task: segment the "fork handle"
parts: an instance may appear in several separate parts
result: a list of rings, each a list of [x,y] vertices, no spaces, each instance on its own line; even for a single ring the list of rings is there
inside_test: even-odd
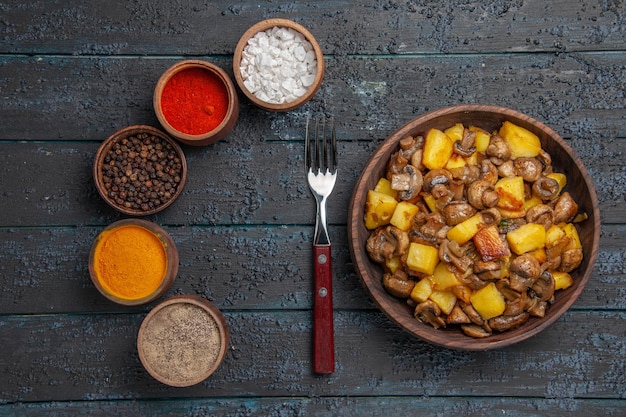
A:
[[[333,313],[332,288],[332,276],[331,245],[314,245],[314,283],[315,287],[314,298],[314,372],[320,374],[328,374],[334,372],[335,365],[334,358],[334,336]]]

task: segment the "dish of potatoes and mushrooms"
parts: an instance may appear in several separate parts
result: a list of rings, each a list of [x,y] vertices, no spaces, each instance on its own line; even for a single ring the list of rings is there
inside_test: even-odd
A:
[[[386,173],[367,194],[364,223],[371,232],[365,246],[370,258],[384,267],[383,286],[390,295],[407,300],[416,319],[437,328],[458,325],[467,336],[481,338],[516,327],[532,317],[543,317],[559,290],[571,286],[573,282],[570,272],[579,266],[583,258],[582,247],[575,223],[586,219],[586,214],[578,212],[578,205],[565,189],[567,177],[553,170],[551,156],[542,149],[539,138],[531,132],[506,120],[497,131],[490,133],[478,127],[458,123],[445,130],[431,129],[421,136],[403,138],[388,162]]]

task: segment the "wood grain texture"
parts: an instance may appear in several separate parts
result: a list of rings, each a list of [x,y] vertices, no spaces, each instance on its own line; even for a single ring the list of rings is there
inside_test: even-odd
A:
[[[0,406],[0,416],[49,417],[64,417],[68,415],[77,415],[93,417],[108,417],[113,413],[142,417],[158,415],[192,417],[207,415],[218,417],[244,416],[255,417],[313,415],[323,417],[331,417],[343,414],[377,417],[387,417],[390,413],[399,414],[413,414],[418,413],[435,417],[447,417],[451,415],[462,415],[466,417],[479,417],[502,414],[513,417],[527,417],[541,414],[559,417],[568,417],[574,414],[591,416],[618,417],[622,416],[625,408],[621,400],[510,398],[484,397],[458,397],[454,396],[436,397],[425,395],[405,396],[355,397],[278,397],[266,398],[262,397],[236,398],[197,399],[153,401],[135,400],[109,401],[87,401],[44,403],[22,403]]]
[[[1,402],[28,402],[49,399],[68,401],[120,399],[217,398],[243,396],[340,396],[351,397],[392,396],[473,396],[479,384],[483,392],[495,397],[625,399],[622,388],[626,376],[623,359],[625,353],[624,332],[612,324],[626,318],[623,312],[569,312],[548,330],[511,348],[485,352],[466,352],[445,349],[421,342],[394,325],[378,311],[361,312],[341,311],[335,315],[336,367],[334,374],[322,377],[313,374],[311,359],[312,336],[311,311],[224,312],[230,331],[230,348],[222,365],[209,379],[195,386],[177,389],[160,384],[142,368],[136,350],[137,332],[144,314],[16,316],[0,318],[0,332],[6,352],[0,362],[3,378],[0,393]]]
[[[134,415],[159,416],[286,416],[401,415],[620,416],[626,414],[626,227],[626,178],[624,150],[626,137],[625,2],[596,0],[536,2],[509,0],[478,1],[240,1],[183,2],[179,0],[86,2],[69,0],[41,2],[12,1],[0,4],[0,341],[0,416]],[[602,225],[598,259],[587,287],[569,311],[542,334],[513,347],[490,352],[456,352],[429,345],[400,330],[378,310],[359,282],[348,250],[347,223],[349,202],[357,179],[368,158],[387,136],[416,116],[441,107],[465,103],[486,103],[513,108],[540,120],[559,133],[584,161],[598,192]],[[317,39],[325,56],[325,74],[320,90],[305,106],[289,112],[273,113],[257,108],[240,93],[240,116],[231,134],[216,144],[197,149],[184,145],[190,174],[183,195],[169,208],[148,218],[163,226],[176,242],[180,256],[179,275],[166,296],[193,294],[207,298],[223,310],[231,330],[231,347],[217,374],[197,386],[181,389],[169,388],[151,379],[138,360],[135,343],[140,322],[155,304],[125,308],[108,301],[90,284],[87,266],[89,249],[99,230],[122,217],[99,198],[90,174],[98,145],[117,129],[136,124],[159,125],[151,101],[157,80],[170,65],[187,58],[212,61],[232,76],[233,52],[240,37],[253,23],[277,16],[305,25]],[[303,148],[305,118],[313,113],[335,114],[339,142],[340,174],[328,207],[333,245],[336,372],[318,377],[312,371],[312,241],[315,206],[304,181]]]

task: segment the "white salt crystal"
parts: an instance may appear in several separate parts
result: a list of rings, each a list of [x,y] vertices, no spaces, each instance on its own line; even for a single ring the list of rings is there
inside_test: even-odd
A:
[[[317,71],[317,64],[313,46],[305,39],[303,35],[293,29],[275,27],[258,33],[250,39],[242,52],[242,58],[240,72],[246,88],[258,98],[266,102],[279,104],[293,101],[305,94],[315,79]]]

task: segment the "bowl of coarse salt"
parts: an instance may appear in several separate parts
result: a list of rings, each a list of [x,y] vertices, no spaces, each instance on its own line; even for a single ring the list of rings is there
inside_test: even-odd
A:
[[[236,47],[233,60],[233,73],[239,87],[249,100],[261,108],[271,111],[289,111],[301,106],[311,99],[320,88],[324,74],[324,59],[320,46],[312,34],[305,28],[299,24],[290,20],[279,18],[273,18],[259,22],[251,27],[244,33]]]

